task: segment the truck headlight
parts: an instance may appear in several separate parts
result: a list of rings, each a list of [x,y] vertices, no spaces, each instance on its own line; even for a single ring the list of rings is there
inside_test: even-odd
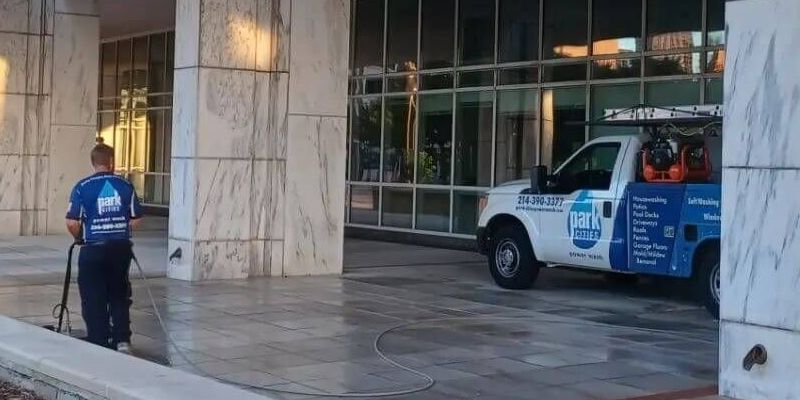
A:
[[[484,194],[480,196],[478,206],[479,216],[487,206],[488,204],[488,195]]]

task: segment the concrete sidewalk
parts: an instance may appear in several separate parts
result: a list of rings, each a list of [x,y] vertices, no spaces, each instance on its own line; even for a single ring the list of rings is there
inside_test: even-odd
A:
[[[149,280],[171,337],[180,352],[168,343],[154,316],[142,282],[134,280],[133,341],[138,356],[190,372],[273,389],[332,393],[390,391],[417,387],[426,381],[381,361],[373,350],[373,341],[382,331],[404,325],[384,336],[381,346],[391,358],[434,377],[437,382],[430,390],[397,398],[420,399],[524,399],[533,397],[553,399],[623,399],[668,392],[682,396],[658,398],[698,398],[714,393],[717,375],[718,326],[702,308],[674,294],[673,287],[646,280],[635,286],[614,286],[598,275],[564,270],[544,270],[533,291],[504,291],[493,284],[482,257],[473,253],[349,239],[345,244],[346,267],[344,276],[189,283],[162,278]],[[60,294],[60,281],[0,287],[0,312],[34,324],[51,323],[50,311]],[[77,291],[73,285],[70,304],[75,328],[81,328]],[[312,396],[283,395],[287,398],[316,398]],[[202,372],[187,363],[185,354]]]

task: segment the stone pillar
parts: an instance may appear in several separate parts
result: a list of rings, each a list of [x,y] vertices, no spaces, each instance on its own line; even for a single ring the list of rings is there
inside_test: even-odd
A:
[[[169,253],[181,248],[183,256],[170,262],[168,276],[188,280],[245,278],[249,276],[333,273],[340,273],[343,230],[346,104],[349,2],[344,0],[177,0],[176,44]]]
[[[8,0],[0,2],[0,235],[31,235],[64,232],[64,215],[71,187],[77,179],[90,171],[87,155],[96,131],[97,77],[99,54],[99,19],[95,0]]]
[[[725,115],[723,141],[723,208],[721,278],[721,293],[720,394],[742,399],[781,399],[800,398],[800,317],[800,158],[800,23],[800,2],[793,0],[741,0],[726,2],[727,50],[725,81]],[[760,343],[766,348],[768,356],[765,365],[755,365],[749,372],[743,368],[742,362],[749,349]]]

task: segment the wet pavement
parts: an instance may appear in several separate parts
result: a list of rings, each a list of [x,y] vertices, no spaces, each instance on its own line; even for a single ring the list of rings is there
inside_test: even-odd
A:
[[[184,370],[271,389],[321,393],[369,393],[408,390],[425,386],[426,379],[380,360],[373,347],[375,339],[383,333],[378,346],[390,359],[436,379],[430,390],[393,398],[414,399],[627,399],[662,393],[681,393],[685,395],[659,398],[702,398],[714,392],[717,376],[718,324],[701,308],[685,298],[672,282],[645,279],[635,285],[609,282],[603,275],[567,270],[543,270],[534,290],[506,291],[494,286],[482,257],[473,253],[359,240],[345,241],[346,269],[345,276],[190,283],[160,278],[148,280],[174,345],[168,345],[150,306],[142,281],[134,281],[133,342],[137,355]],[[43,275],[35,282],[15,283],[2,275],[6,262],[0,258],[0,312],[33,323],[51,323],[50,311],[61,290],[56,276]],[[148,263],[162,251],[154,237],[149,245]],[[74,286],[70,303],[74,314],[80,309]],[[284,398],[315,398],[319,396],[285,395]],[[157,267],[148,267],[155,276]]]

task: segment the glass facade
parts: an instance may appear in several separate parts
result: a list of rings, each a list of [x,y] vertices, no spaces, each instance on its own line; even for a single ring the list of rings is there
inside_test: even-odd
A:
[[[652,105],[721,104],[724,64],[724,0],[354,0],[350,94],[351,105],[347,212],[349,225],[467,237],[474,234],[478,216],[477,207],[480,194],[499,183],[528,178],[531,165],[540,164],[557,167],[582,144],[594,137],[638,131],[583,126],[577,123],[601,116],[604,109],[630,106],[644,102]]]
[[[116,172],[130,180],[146,205],[166,208],[169,204],[171,147],[174,34],[169,32],[155,34],[102,43],[100,51],[100,71],[98,115],[98,134],[104,138],[104,142],[114,147]]]

